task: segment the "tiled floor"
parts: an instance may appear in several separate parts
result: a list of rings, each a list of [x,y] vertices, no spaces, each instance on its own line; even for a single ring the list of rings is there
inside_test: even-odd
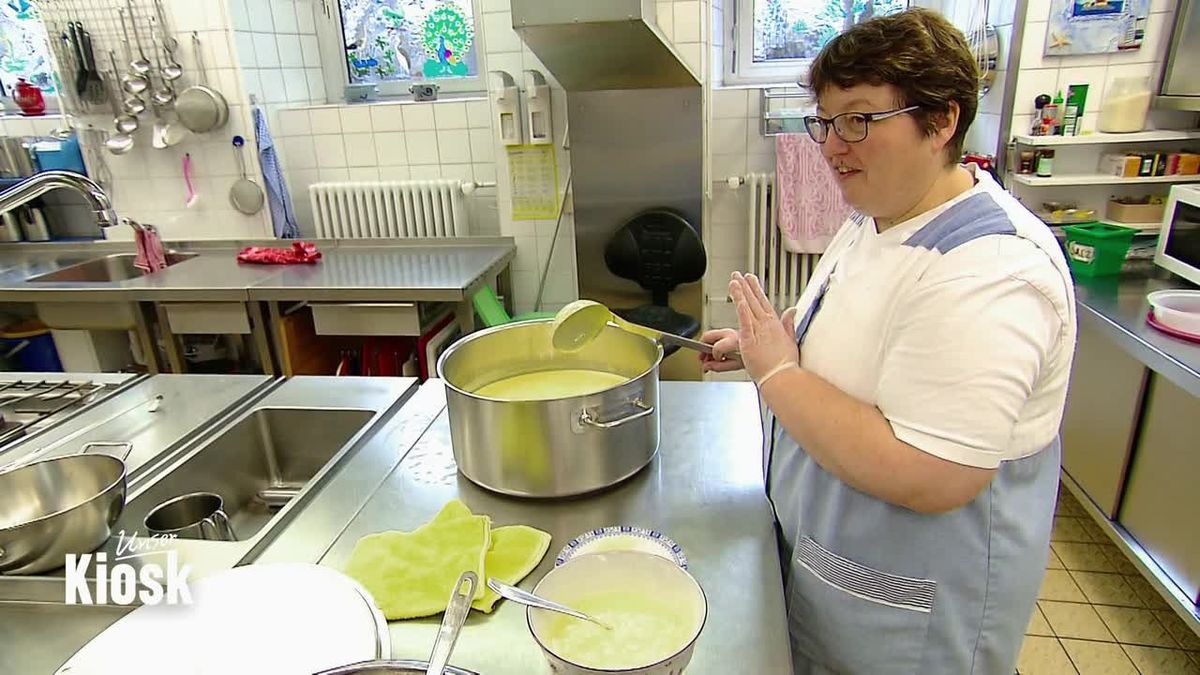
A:
[[[1018,675],[1200,675],[1200,638],[1183,623],[1084,511],[1066,489],[1061,491],[1052,538],[1052,551],[1036,609],[1028,627],[1018,663]]]

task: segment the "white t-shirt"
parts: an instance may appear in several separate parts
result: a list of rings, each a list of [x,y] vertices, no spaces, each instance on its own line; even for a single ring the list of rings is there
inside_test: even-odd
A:
[[[801,365],[858,399],[877,407],[890,422],[897,438],[935,456],[961,464],[986,468],[1036,453],[1051,444],[1060,427],[1076,337],[1075,302],[1070,272],[1050,229],[980,170],[974,188],[929,212],[878,233],[873,218],[849,219],[835,236],[798,303],[798,325],[808,328],[801,344]],[[818,309],[808,323],[806,313],[819,297]]]

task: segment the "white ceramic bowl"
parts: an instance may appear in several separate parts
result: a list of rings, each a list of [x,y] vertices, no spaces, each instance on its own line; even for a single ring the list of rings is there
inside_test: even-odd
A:
[[[1194,335],[1200,335],[1200,291],[1184,290],[1164,290],[1151,293],[1146,297],[1154,311],[1155,318],[1167,327]]]
[[[550,664],[552,672],[570,675],[598,675],[619,673],[623,675],[679,675],[690,662],[695,645],[707,619],[707,601],[702,589],[692,576],[673,562],[657,555],[633,551],[611,551],[579,555],[548,573],[535,588],[535,594],[586,611],[580,604],[579,599],[608,592],[652,598],[656,606],[674,614],[673,619],[684,624],[682,632],[685,636],[674,648],[665,651],[657,661],[634,667],[617,668],[574,662],[555,652],[554,638],[549,635],[561,621],[578,621],[572,618],[538,609],[527,608],[527,622],[534,638],[542,648]],[[615,639],[620,639],[618,630],[613,633]]]

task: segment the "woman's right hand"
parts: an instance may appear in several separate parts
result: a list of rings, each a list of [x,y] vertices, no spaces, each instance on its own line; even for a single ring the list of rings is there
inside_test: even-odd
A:
[[[737,330],[725,328],[706,331],[700,337],[700,341],[713,346],[713,354],[703,353],[699,354],[703,370],[709,372],[728,372],[741,370],[744,366],[740,358],[733,354],[739,350],[739,339]]]

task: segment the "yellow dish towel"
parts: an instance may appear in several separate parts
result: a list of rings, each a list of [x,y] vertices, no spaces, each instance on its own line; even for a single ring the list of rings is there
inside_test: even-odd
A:
[[[369,591],[386,618],[390,620],[430,616],[444,611],[459,577],[464,571],[471,570],[483,581],[485,556],[490,547],[490,517],[447,513],[448,505],[434,520],[410,533],[391,531],[368,535],[357,541],[345,571]],[[482,599],[487,586],[480,583],[476,590],[475,599]]]
[[[357,542],[345,572],[365,586],[389,620],[429,616],[443,612],[460,573],[468,569],[476,572],[480,580],[472,607],[489,614],[500,597],[486,587],[486,580],[493,577],[510,584],[518,583],[536,568],[549,548],[551,537],[548,533],[522,525],[490,529],[490,517],[474,515],[460,500],[451,500],[430,522],[412,533],[387,532],[368,535]],[[482,540],[477,527],[481,521],[486,523]],[[478,568],[467,565],[483,557]]]
[[[485,569],[488,576],[509,584],[517,584],[537,567],[547,551],[552,537],[547,533],[528,526],[517,525],[501,527],[492,531],[491,547],[486,555]],[[474,609],[487,613],[492,611],[500,596],[485,586],[483,597],[475,600],[471,605]]]

